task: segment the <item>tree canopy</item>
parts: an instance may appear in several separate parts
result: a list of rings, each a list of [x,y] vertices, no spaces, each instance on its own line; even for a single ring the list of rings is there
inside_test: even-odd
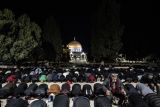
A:
[[[45,46],[46,49],[45,50],[48,54],[50,58],[50,60],[52,56],[54,60],[59,61],[62,53],[62,41],[60,32],[58,24],[57,25],[56,21],[52,15],[51,17],[47,18],[44,25],[44,33],[43,38],[45,42],[46,45]]]
[[[102,2],[98,9],[97,8],[97,12],[94,16],[93,23],[93,33],[91,41],[91,54],[94,58],[98,59],[100,58],[104,58],[112,60],[114,60],[114,59],[118,53],[122,46],[121,37],[121,36],[123,32],[123,27],[120,23],[120,5],[115,1],[117,0],[102,0]]]
[[[31,53],[35,48],[41,44],[41,29],[36,23],[31,21],[29,17],[26,14],[22,15],[16,19],[14,14],[11,10],[5,9],[1,11],[0,12],[0,60],[3,61],[13,61],[17,62],[31,57],[32,56]]]

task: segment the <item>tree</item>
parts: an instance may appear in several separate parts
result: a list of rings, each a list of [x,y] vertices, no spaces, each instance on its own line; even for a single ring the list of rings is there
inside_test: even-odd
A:
[[[49,53],[48,49],[45,50],[48,51],[49,57],[51,57],[49,58],[54,57],[55,60],[58,61],[59,61],[62,54],[62,42],[60,33],[59,28],[54,18],[55,17],[50,16],[52,17],[49,17],[46,21],[44,25],[44,32],[43,39],[45,40],[45,44],[48,46],[44,48],[47,48],[47,47],[53,50],[49,50],[51,51]]]
[[[7,9],[2,10],[4,11],[0,11],[0,59],[3,60],[9,60],[11,57],[11,55],[9,51],[10,51],[10,47],[11,47],[13,42],[14,42],[11,36],[9,36],[10,34],[10,32],[7,32],[11,30],[10,26],[11,28],[11,24],[12,26],[15,22],[15,17],[12,11],[11,11]]]
[[[94,16],[93,23],[93,35],[91,41],[91,53],[93,57],[97,59],[102,58],[104,58],[114,60],[116,56],[121,48],[122,47],[121,36],[123,32],[123,27],[120,23],[120,5],[115,1],[117,0],[102,0],[102,3],[97,11],[96,15]]]
[[[31,57],[32,56],[31,53],[36,47],[40,45],[41,37],[41,28],[35,23],[30,21],[30,19],[27,15],[23,15],[21,16],[16,20],[12,11],[7,9],[3,10],[5,11],[0,11],[0,32],[0,59],[3,61],[13,61],[17,62]]]

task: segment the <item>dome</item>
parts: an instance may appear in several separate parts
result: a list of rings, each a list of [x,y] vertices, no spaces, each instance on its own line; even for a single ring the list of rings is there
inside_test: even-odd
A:
[[[67,46],[69,49],[74,48],[82,48],[81,44],[77,41],[75,40],[74,40],[70,42]]]

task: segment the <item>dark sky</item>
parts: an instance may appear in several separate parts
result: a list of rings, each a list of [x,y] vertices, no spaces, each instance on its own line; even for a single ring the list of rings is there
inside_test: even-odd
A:
[[[121,22],[125,25],[125,29],[123,37],[124,43],[124,47],[128,52],[129,53],[133,55],[138,54],[144,55],[148,53],[157,53],[159,48],[158,47],[158,39],[157,35],[153,34],[153,29],[154,25],[153,18],[153,8],[152,1],[150,0],[123,0],[121,11]],[[133,51],[134,50],[136,51]]]
[[[33,1],[25,0],[27,1],[21,0],[5,0],[5,2],[0,2],[0,9],[7,8],[11,9],[17,15],[19,15],[25,13],[29,15],[31,19],[31,20],[37,22],[41,27],[45,21],[46,18],[52,15],[56,18],[57,22],[60,26],[63,40],[64,44],[68,43],[69,41],[73,40],[74,35],[75,36],[77,40],[81,42],[85,50],[87,51],[89,46],[89,40],[92,35],[91,34],[91,23],[90,25],[92,15],[95,11],[96,9],[99,5],[101,0],[31,0]],[[148,53],[157,52],[160,48],[158,48],[157,40],[157,36],[153,35],[152,28],[153,30],[152,9],[152,5],[151,0],[119,0],[121,3],[121,23],[125,25],[125,28],[123,37],[124,45],[123,50],[129,54],[137,54],[141,53],[141,55]]]

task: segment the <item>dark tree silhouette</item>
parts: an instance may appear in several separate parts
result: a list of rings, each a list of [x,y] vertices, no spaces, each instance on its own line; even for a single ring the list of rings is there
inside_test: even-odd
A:
[[[50,56],[51,60],[52,58],[56,61],[60,61],[60,60],[62,53],[62,41],[60,32],[59,27],[54,18],[55,17],[49,17],[46,21],[44,25],[44,36],[43,34],[44,43],[46,46],[45,45],[45,50],[49,58]]]
[[[25,15],[22,15],[16,19],[14,14],[11,10],[5,9],[2,11],[0,11],[0,60],[3,61],[12,62],[10,61],[18,62],[28,58],[32,56],[31,54],[34,49],[41,43],[41,28],[35,23],[30,21],[30,20],[29,16]]]
[[[103,58],[103,60],[105,59],[110,60],[114,60],[122,46],[121,37],[121,36],[123,32],[123,27],[120,23],[120,4],[115,0],[102,0],[102,2],[93,18],[93,35],[91,41],[91,54],[95,59],[99,59]]]

